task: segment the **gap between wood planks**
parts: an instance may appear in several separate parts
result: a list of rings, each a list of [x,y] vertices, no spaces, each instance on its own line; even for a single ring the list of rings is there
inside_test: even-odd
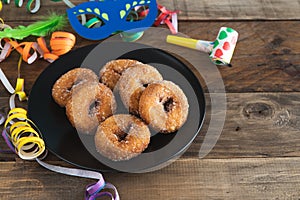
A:
[[[171,10],[180,10],[179,20],[200,20],[204,21],[217,20],[299,20],[300,18],[299,12],[300,4],[298,0],[273,0],[271,1],[251,0],[246,1],[234,0],[163,0],[157,0],[160,4]],[[68,7],[62,2],[42,1],[42,5],[40,11],[36,14],[30,14],[26,12],[25,6],[18,8],[12,3],[9,5],[4,5],[3,10],[1,14],[3,19],[8,22],[13,21],[28,21],[40,19],[44,15],[55,11],[56,12],[63,14]],[[73,0],[72,2],[76,5],[83,3],[81,0]],[[18,16],[18,18],[15,17],[16,12],[23,14]]]

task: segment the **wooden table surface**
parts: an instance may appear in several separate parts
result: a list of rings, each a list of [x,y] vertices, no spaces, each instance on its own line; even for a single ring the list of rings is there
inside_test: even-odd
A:
[[[200,0],[158,0],[168,8],[182,10],[179,19],[179,31],[194,38],[213,40],[221,26],[231,27],[238,31],[240,36],[232,62],[233,68],[219,67],[225,85],[227,101],[227,108],[225,124],[221,135],[213,150],[204,158],[200,159],[198,153],[208,128],[210,115],[210,102],[207,106],[208,112],[203,127],[191,146],[178,160],[165,168],[153,172],[142,174],[116,173],[103,173],[106,180],[112,183],[117,187],[122,199],[248,199],[287,199],[300,200],[300,194],[300,12],[300,0],[294,0]],[[51,172],[43,168],[33,161],[24,161],[12,154],[0,154],[0,199],[83,199],[85,186],[95,180],[72,177]],[[63,13],[67,6],[60,2],[42,1],[42,9],[36,14],[27,14],[25,8],[16,8],[13,4],[4,6],[0,16],[8,24],[13,26],[30,24],[40,18],[50,10]],[[32,86],[38,76],[48,65],[47,61],[39,60],[32,65],[22,64],[22,75],[25,79],[25,90],[29,95]],[[5,72],[11,82],[15,85],[18,55],[15,51],[9,58],[0,64],[1,69]],[[9,94],[0,83],[0,111],[7,114]],[[65,166],[69,165],[50,154],[45,161],[53,164]],[[95,42],[83,39],[78,36],[75,49]],[[0,148],[6,148],[4,141],[0,138]],[[64,30],[73,32],[69,26]],[[18,105],[26,107],[26,102]],[[209,98],[207,88],[205,97]],[[75,4],[83,1],[75,0]],[[221,91],[213,91],[217,94]]]

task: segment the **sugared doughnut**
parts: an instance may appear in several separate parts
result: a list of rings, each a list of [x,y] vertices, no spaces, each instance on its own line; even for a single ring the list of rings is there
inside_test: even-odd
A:
[[[62,75],[55,83],[53,86],[52,91],[52,96],[56,103],[60,105],[62,107],[64,107],[71,96],[72,94],[72,88],[73,88],[85,82],[98,82],[98,78],[96,74],[91,70],[86,68],[75,68]]]
[[[86,134],[93,134],[100,122],[105,120],[105,119],[113,114],[116,109],[116,102],[113,94],[111,90],[103,84],[99,83],[86,83],[74,88],[73,89],[72,95],[66,105],[66,113],[68,118],[72,125],[76,128],[78,132]]]
[[[139,107],[139,112],[140,116],[145,122],[151,126],[157,131],[164,133],[168,133],[173,132],[179,129],[185,122],[187,118],[188,114],[188,110],[189,106],[188,101],[185,95],[179,86],[170,81],[162,81],[155,83],[151,84],[145,89],[140,98]]]
[[[130,113],[137,115],[138,115],[139,107],[139,100],[142,93],[147,86],[149,84],[154,82],[163,80],[163,78],[159,72],[153,67],[149,65],[145,64],[139,64],[126,70],[123,73],[119,80],[118,84],[120,96],[124,105],[128,109]]]
[[[116,60],[113,60],[105,64],[103,68],[100,71],[100,81],[107,86],[112,90],[114,89],[118,81],[124,70],[137,64],[141,64],[141,62],[135,60],[127,59],[120,59]]]
[[[95,143],[96,149],[99,153],[108,158],[115,161],[127,160],[132,158],[138,155],[146,149],[150,141],[150,132],[147,126],[143,121],[132,115],[122,114],[117,114],[119,115],[114,115],[108,118],[98,126],[95,136]]]

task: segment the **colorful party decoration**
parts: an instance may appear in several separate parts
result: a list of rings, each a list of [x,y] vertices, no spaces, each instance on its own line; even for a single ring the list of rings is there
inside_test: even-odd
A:
[[[65,32],[55,32],[51,35],[50,44],[51,50],[48,49],[45,41],[43,37],[39,37],[36,42],[24,42],[18,43],[17,41],[4,38],[5,43],[3,47],[0,46],[1,53],[0,54],[0,62],[6,59],[11,53],[15,49],[21,56],[22,60],[29,64],[31,64],[40,57],[43,57],[46,61],[52,62],[58,58],[59,56],[64,54],[70,51],[74,47],[76,40],[75,36],[71,33]]]
[[[113,184],[105,182],[105,181],[101,173],[97,172],[79,169],[63,167],[59,166],[52,165],[44,162],[39,159],[35,159],[39,164],[47,169],[58,173],[79,177],[94,179],[98,180],[96,183],[90,184],[86,187],[84,200],[95,200],[99,198],[104,196],[108,197],[112,200],[120,200],[120,197],[118,193],[117,189]]]
[[[0,31],[0,38],[8,38],[17,39],[21,40],[31,35],[36,36],[43,36],[47,35],[47,34],[60,29],[66,24],[66,17],[63,15],[58,15],[54,13],[45,19],[46,20],[39,21],[27,26],[21,26],[21,25],[17,27],[12,29],[8,28],[6,28],[2,31]]]
[[[230,62],[232,58],[234,51],[238,38],[238,32],[231,28],[225,27],[221,27],[221,28],[215,41],[207,41],[181,37],[169,35],[166,40],[169,43],[194,49],[204,52],[209,53],[209,56],[213,63],[217,64],[218,65],[226,65],[230,66]]]
[[[9,111],[8,117],[4,125],[4,129],[2,134],[6,141],[6,142],[10,148],[15,147],[15,151],[19,156],[21,158],[25,160],[31,160],[36,158],[42,154],[45,150],[45,144],[40,134],[32,121],[28,119],[26,110],[22,108],[14,108]]]
[[[74,7],[67,10],[68,17],[71,25],[76,32],[81,36],[87,39],[94,40],[99,40],[108,37],[112,34],[116,32],[123,31],[131,31],[140,32],[151,26],[154,22],[157,15],[157,7],[156,0],[116,0],[114,1],[96,1],[86,2]],[[102,23],[100,27],[90,28],[81,24],[77,18],[77,16],[84,14],[91,14],[96,16]],[[127,19],[131,12],[131,11],[141,6],[145,7],[149,10],[146,16],[139,20],[135,20]]]
[[[165,7],[161,5],[158,5],[158,8],[160,12],[159,16],[156,19],[154,25],[157,26],[161,24],[166,24],[170,30],[172,34],[176,34],[178,31],[178,21],[177,14],[180,12],[177,10],[173,11],[169,10]]]
[[[10,99],[10,110],[4,124],[4,128],[2,135],[6,143],[10,150],[1,150],[0,148],[0,153],[4,153],[13,152],[17,154],[21,158],[25,160],[36,160],[39,164],[47,169],[55,172],[73,176],[95,179],[99,180],[95,183],[91,184],[86,187],[85,200],[94,200],[99,197],[107,196],[114,200],[120,200],[118,192],[115,186],[105,181],[101,173],[87,170],[77,169],[57,166],[45,163],[39,158],[42,154],[47,155],[45,143],[38,128],[27,116],[27,111],[22,108],[16,108],[14,101],[16,95],[18,95],[20,100],[27,100],[26,95],[24,92],[24,79],[18,77],[17,82],[15,90],[8,80],[3,72],[0,67],[0,79],[4,86],[12,95]],[[18,66],[18,76],[20,77],[20,65],[22,60],[20,59]],[[2,114],[0,125],[4,122]],[[106,191],[101,191],[104,189],[109,189]]]
[[[53,32],[52,36],[51,34],[50,45],[51,51],[47,48],[45,40],[43,37],[38,38],[37,41],[38,44],[41,51],[40,52],[41,56],[46,60],[50,62],[52,62],[57,59],[58,59],[59,56],[64,54],[70,51],[74,46],[76,42],[76,38],[72,33],[64,32]]]
[[[20,101],[28,100],[24,90],[24,79],[20,77],[20,68],[22,59],[20,59],[18,65],[18,75],[15,90],[8,80],[0,67],[0,79],[2,83],[9,93],[11,93],[11,96],[9,100],[10,110],[4,124],[2,135],[9,148],[14,152],[19,155],[19,157],[25,160],[31,160],[36,158],[42,154],[45,150],[45,144],[37,128],[33,122],[27,117],[27,111],[22,108],[15,108],[15,97],[18,96]]]
[[[40,10],[41,4],[41,0],[28,0],[28,3],[27,1],[26,7],[27,11],[33,14],[37,12],[38,12],[39,8]],[[21,7],[23,6],[23,2],[25,1],[21,0],[14,0],[14,2],[17,7]],[[10,4],[10,0],[3,0],[5,4]]]

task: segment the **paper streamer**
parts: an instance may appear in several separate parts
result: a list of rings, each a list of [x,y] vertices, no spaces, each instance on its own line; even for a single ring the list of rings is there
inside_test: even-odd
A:
[[[24,90],[24,79],[18,78],[17,80],[16,89],[13,88],[3,72],[0,67],[0,79],[4,86],[12,95],[10,99],[10,110],[4,124],[4,128],[2,135],[6,143],[10,150],[8,151],[0,149],[0,153],[6,153],[13,152],[17,154],[21,158],[25,160],[31,160],[35,159],[39,164],[48,169],[60,173],[80,177],[96,179],[98,180],[96,183],[88,185],[86,188],[85,199],[88,200],[93,200],[99,197],[105,196],[109,196],[113,200],[120,200],[119,195],[117,190],[115,186],[109,183],[105,183],[105,182],[101,174],[96,172],[78,169],[74,169],[50,165],[46,163],[41,161],[38,157],[42,155],[45,151],[45,144],[43,140],[40,132],[38,128],[27,116],[27,111],[22,108],[15,108],[14,100],[16,95],[19,95],[20,100],[26,99],[26,95],[23,90]],[[0,124],[2,124],[4,120],[4,116],[0,113]],[[113,193],[109,192],[100,192],[104,189],[109,189],[113,190]],[[22,60],[20,59],[18,66],[18,76],[20,76],[19,72],[20,66]],[[52,37],[62,36],[61,33],[58,33]]]
[[[40,160],[38,157],[42,155],[46,152],[45,144],[41,134],[38,128],[27,116],[27,112],[24,108],[15,108],[15,97],[18,96],[20,101],[27,100],[24,90],[24,79],[20,78],[20,70],[22,59],[30,60],[29,49],[33,48],[33,50],[39,49],[46,60],[46,54],[58,56],[67,52],[74,46],[76,38],[73,34],[62,32],[56,32],[52,34],[50,42],[52,52],[49,51],[43,38],[38,39],[39,46],[35,43],[22,43],[25,45],[19,45],[16,41],[6,40],[6,44],[1,49],[3,50],[7,44],[14,48],[21,54],[23,54],[20,58],[18,64],[18,76],[15,89],[14,89],[0,67],[0,80],[8,92],[12,94],[9,101],[10,109],[6,121],[5,116],[0,113],[0,125],[4,122],[4,128],[2,132],[2,136],[10,150],[0,150],[0,153],[8,153],[12,152],[17,154],[22,159],[27,160],[31,160],[35,159],[39,164],[48,169],[60,173],[80,177],[96,179],[98,180],[96,183],[88,185],[86,188],[85,197],[86,200],[93,200],[99,197],[106,196],[110,197],[113,200],[120,200],[119,195],[115,186],[109,183],[105,183],[101,173],[91,171],[61,167],[48,164]],[[101,191],[104,189],[109,189],[114,191],[112,192]]]
[[[166,41],[169,43],[194,49],[207,53],[208,53],[211,60],[214,64],[221,65],[225,65],[230,66],[230,62],[232,58],[234,51],[238,38],[238,32],[231,28],[227,27],[221,27],[219,31],[218,35],[215,41],[195,40],[196,39],[186,38],[171,35],[167,36]]]
[[[4,137],[5,139],[5,135],[8,137],[12,144],[15,148],[15,152],[17,153],[19,157],[25,160],[31,160],[36,158],[42,154],[45,150],[45,144],[40,134],[32,121],[27,118],[27,111],[21,108],[14,108],[9,111],[7,120],[5,121],[4,128],[5,133]],[[10,130],[6,133],[7,128]]]
[[[0,79],[5,88],[12,94],[9,101],[10,106],[10,110],[4,124],[4,129],[2,134],[8,146],[15,152],[19,155],[19,157],[25,160],[31,160],[36,158],[44,152],[45,148],[45,144],[41,137],[41,135],[36,127],[32,121],[27,118],[27,111],[22,108],[15,108],[15,96],[18,96],[20,101],[27,100],[26,95],[24,91],[24,79],[20,78],[17,78],[17,81],[15,89],[12,86],[0,67]],[[18,77],[20,73],[21,58],[18,64]]]
[[[31,13],[33,14],[39,11],[39,10],[41,6],[41,1],[39,0],[28,0],[28,1],[26,5],[26,10]],[[23,2],[25,1],[21,0],[14,0],[15,4],[17,7],[21,7],[23,6]],[[10,4],[10,0],[4,0],[5,5],[6,4]],[[2,8],[2,3],[1,6]],[[1,0],[0,2],[1,4]]]
[[[50,41],[51,52],[47,47],[46,43],[43,37],[38,38],[36,42],[25,42],[19,43],[16,41],[5,38],[4,40],[5,42],[4,46],[0,46],[1,51],[0,56],[0,62],[4,61],[10,54],[14,50],[18,51],[22,57],[23,61],[29,64],[31,64],[40,57],[43,57],[46,61],[52,62],[58,58],[59,56],[64,54],[70,51],[74,46],[76,42],[76,38],[73,34],[66,32],[53,32]]]
[[[76,42],[76,38],[73,34],[66,32],[54,32],[51,37],[50,42],[51,51],[47,48],[45,40],[41,37],[37,39],[37,42],[41,50],[41,56],[45,58],[44,59],[50,62],[52,62],[58,58],[59,56],[64,54],[70,51],[74,46]]]
[[[15,89],[12,86],[6,77],[1,68],[0,69],[0,79],[5,88],[12,94],[9,101],[10,106],[10,110],[4,124],[4,129],[2,134],[7,144],[12,150],[18,154],[20,158],[27,160],[33,159],[37,157],[43,153],[45,149],[45,145],[33,122],[27,118],[27,111],[21,108],[15,108],[15,96],[18,96],[20,101],[26,100],[27,99],[26,95],[24,91],[24,79],[18,77]],[[20,66],[21,62],[19,62],[18,67],[18,75],[19,77]],[[14,149],[11,147],[15,147]]]
[[[5,118],[4,114],[0,113],[0,125],[2,125],[5,121],[6,118]]]
[[[158,5],[158,8],[160,12],[159,16],[156,19],[154,23],[155,26],[157,26],[161,24],[166,24],[170,30],[172,34],[174,34],[178,33],[178,23],[177,14],[180,12],[177,10],[173,11],[166,9],[167,8],[161,5]]]
[[[69,168],[51,165],[44,162],[39,159],[35,160],[41,165],[49,170],[59,173],[60,173],[68,175],[80,177],[93,179],[97,179],[99,181],[95,182],[97,183],[91,184],[86,187],[85,200],[93,200],[99,197],[105,196],[109,196],[112,200],[120,200],[120,198],[117,190],[115,186],[109,183],[105,183],[105,181],[101,173],[86,170]],[[104,189],[112,189],[114,193],[108,192],[102,192],[100,191]]]

